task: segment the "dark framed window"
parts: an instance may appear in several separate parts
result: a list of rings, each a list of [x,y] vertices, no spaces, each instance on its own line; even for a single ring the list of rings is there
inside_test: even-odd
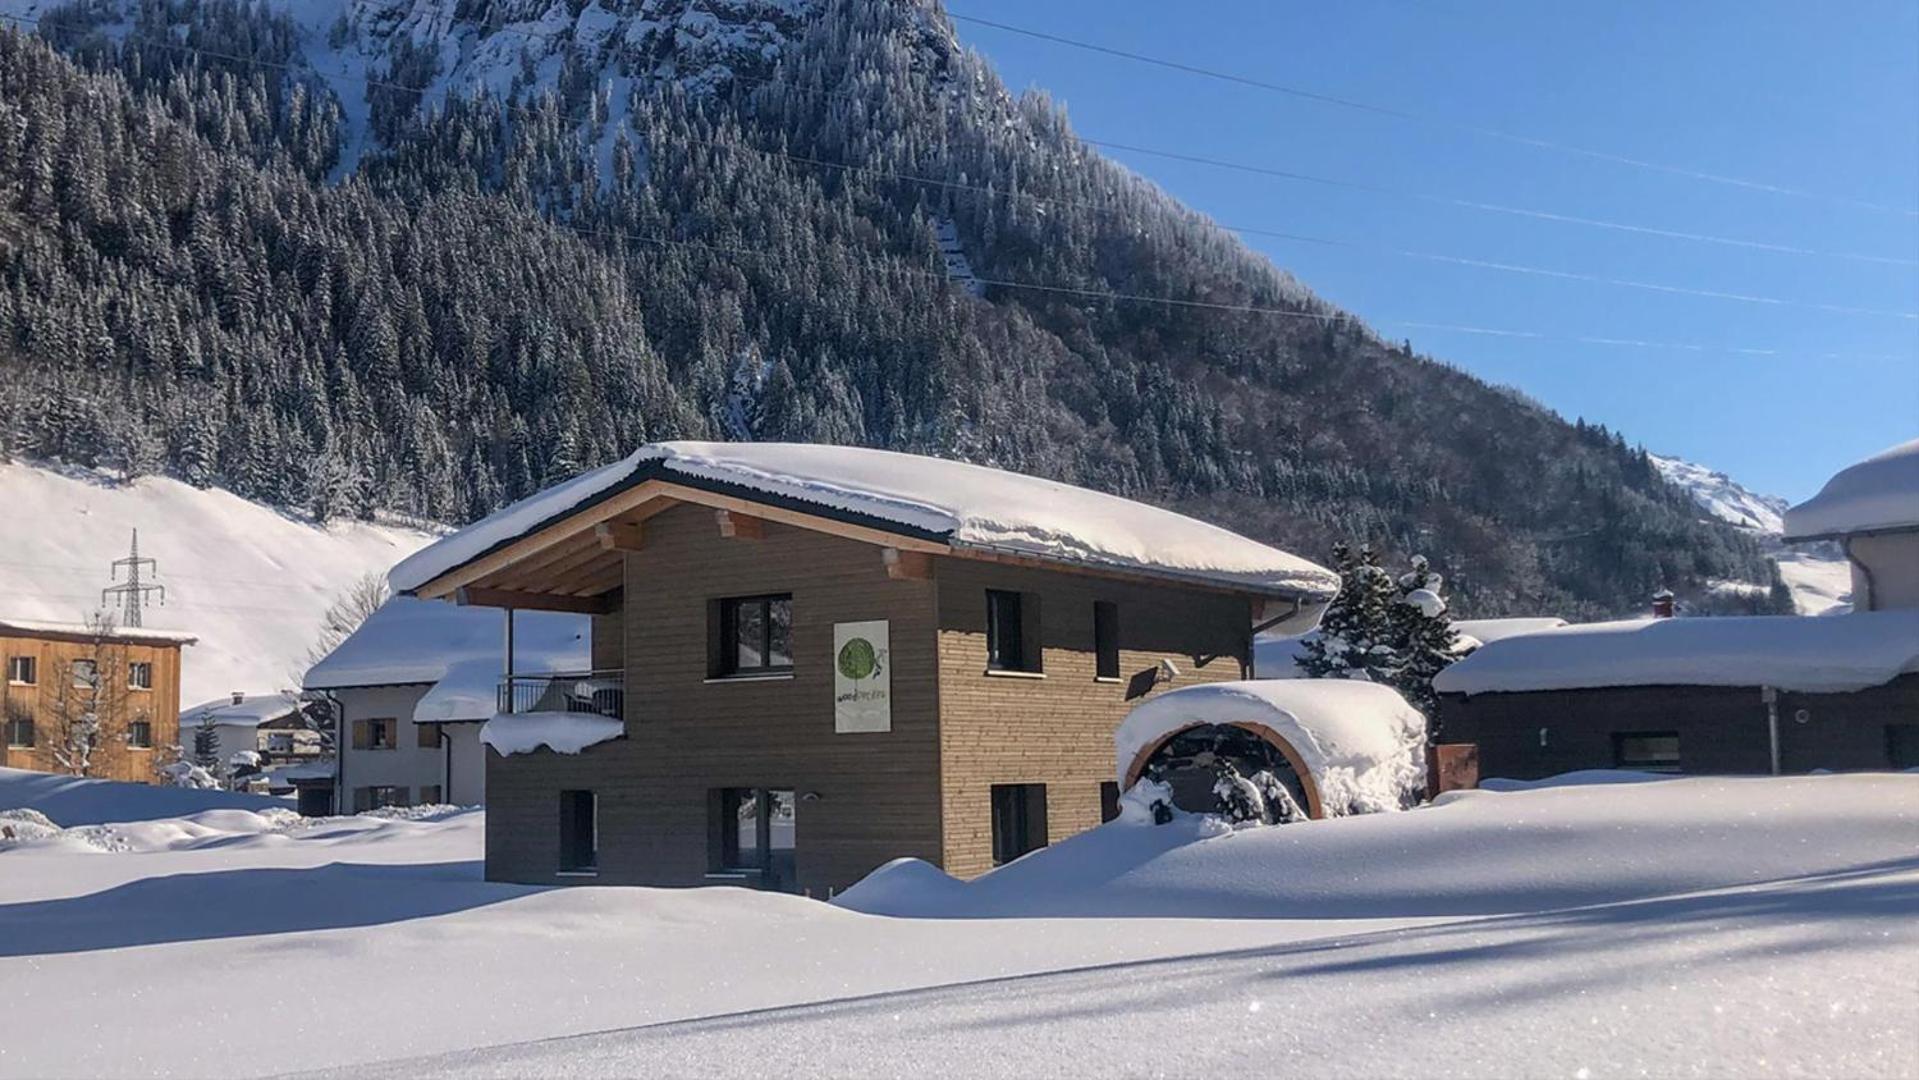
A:
[[[406,806],[406,788],[401,786],[377,785],[356,788],[354,792],[354,809],[356,813],[389,807]]]
[[[434,805],[442,803],[443,799],[442,789],[441,785],[425,785],[420,788],[420,804],[425,805]]]
[[[353,721],[353,749],[380,750],[389,750],[397,748],[397,720],[390,718],[370,718]]]
[[[598,831],[596,794],[589,790],[562,790],[560,794],[560,848],[559,869],[563,872],[597,872]]]
[[[1100,785],[1100,795],[1101,819],[1102,823],[1113,821],[1118,818],[1120,809],[1119,804],[1120,792],[1118,784],[1113,781],[1103,781]]]
[[[151,723],[148,719],[140,718],[131,721],[128,726],[127,743],[131,748],[152,748],[152,728]]]
[[[1041,672],[1041,647],[1038,617],[1040,599],[1035,595],[1003,590],[986,590],[988,670],[1036,673]]]
[[[995,865],[1002,865],[1047,844],[1046,788],[1044,784],[1007,784],[991,786],[993,855]]]
[[[8,665],[8,682],[21,685],[34,685],[37,681],[37,657],[22,655],[10,657]]]
[[[151,690],[153,686],[152,663],[142,661],[136,661],[128,663],[128,686],[134,689]]]
[[[1680,740],[1677,732],[1654,732],[1613,733],[1614,765],[1619,768],[1639,771],[1676,773],[1680,771]]]
[[[717,875],[745,875],[761,888],[784,891],[796,890],[797,800],[794,789],[726,788],[710,792],[710,869]]]
[[[1096,677],[1104,679],[1118,679],[1120,675],[1118,608],[1116,603],[1108,601],[1094,601],[1094,635],[1096,659]]]
[[[1892,768],[1901,770],[1919,768],[1919,723],[1894,723],[1886,725],[1888,763]]]
[[[36,734],[33,716],[22,713],[9,716],[6,723],[6,744],[11,747],[30,748],[34,746]]]
[[[435,724],[416,724],[416,744],[418,748],[427,749],[437,749],[440,745],[440,728]]]
[[[73,686],[77,688],[90,688],[94,686],[98,677],[98,666],[96,661],[91,659],[80,659],[71,662],[70,671]]]
[[[792,599],[789,593],[759,596],[721,599],[712,603],[711,619],[710,674],[719,677],[791,673],[792,669]]]

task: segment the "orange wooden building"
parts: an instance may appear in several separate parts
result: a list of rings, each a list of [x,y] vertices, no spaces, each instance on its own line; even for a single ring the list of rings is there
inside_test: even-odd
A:
[[[143,628],[110,628],[0,618],[0,766],[47,772],[72,772],[78,743],[89,742],[87,776],[151,784],[162,752],[179,743],[181,649],[197,640],[191,634]],[[99,727],[88,736],[83,716],[98,715]]]

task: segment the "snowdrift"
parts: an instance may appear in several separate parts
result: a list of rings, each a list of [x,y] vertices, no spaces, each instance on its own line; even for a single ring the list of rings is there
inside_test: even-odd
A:
[[[215,790],[197,790],[74,777],[0,767],[0,811],[27,808],[38,811],[60,826],[72,826],[175,818],[211,810],[260,811],[287,808],[290,804],[281,799]]]
[[[1603,774],[1561,777],[1504,791],[1458,791],[1412,811],[1230,830],[1211,817],[1182,817],[1163,827],[1110,823],[1031,854],[966,883],[916,859],[883,866],[834,900],[843,907],[874,914],[914,917],[1126,917],[1331,919],[1497,915],[1613,902],[1848,871],[1870,865],[1919,867],[1919,774],[1863,774],[1776,778],[1646,778]]]

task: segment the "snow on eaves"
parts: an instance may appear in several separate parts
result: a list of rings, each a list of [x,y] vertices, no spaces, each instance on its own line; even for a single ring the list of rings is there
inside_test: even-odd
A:
[[[183,632],[150,628],[113,626],[105,629],[98,629],[83,623],[14,619],[0,619],[0,631],[12,631],[22,635],[56,635],[92,637],[99,633],[109,640],[162,644],[191,645],[198,641],[197,635]]]
[[[395,597],[386,603],[328,655],[310,668],[302,684],[308,690],[440,682],[454,667],[470,660],[492,665],[495,676],[504,671],[504,617],[499,609]],[[545,612],[515,612],[515,668],[526,673],[581,669],[589,664],[589,619],[584,616]]]
[[[1813,498],[1788,510],[1783,521],[1786,540],[1803,540],[1880,530],[1919,528],[1919,438],[1895,446],[1840,471]]]
[[[512,505],[404,560],[389,574],[393,589],[403,593],[622,487],[657,478],[821,512],[843,514],[880,529],[924,537],[959,548],[1184,579],[1316,600],[1329,599],[1339,588],[1336,574],[1307,560],[1193,518],[1109,494],[980,465],[867,448],[777,443],[666,442],[646,445],[621,462],[598,469]]]
[[[1114,735],[1116,776],[1122,784],[1141,751],[1184,729],[1200,725],[1256,724],[1271,730],[1295,750],[1320,792],[1327,816],[1398,809],[1424,790],[1424,716],[1391,688],[1365,681],[1334,679],[1272,679],[1187,686],[1149,699],[1131,711]]]
[[[1442,692],[1469,694],[1658,685],[1762,687],[1813,693],[1854,691],[1885,684],[1905,672],[1919,671],[1919,610],[1854,613],[1829,617],[1777,616],[1675,618],[1582,624],[1513,637],[1489,644],[1437,674],[1434,687]]]
[[[256,727],[282,718],[297,711],[299,707],[298,698],[290,692],[277,691],[273,692],[244,694],[239,702],[235,702],[231,695],[209,701],[181,710],[178,724],[182,730],[208,722],[217,725]]]
[[[561,754],[577,754],[590,746],[616,738],[625,733],[622,720],[585,712],[532,712],[494,715],[482,726],[480,740],[501,755],[530,753],[544,747]]]

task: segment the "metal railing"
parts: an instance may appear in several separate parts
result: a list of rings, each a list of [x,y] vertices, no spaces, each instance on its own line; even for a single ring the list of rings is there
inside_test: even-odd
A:
[[[590,671],[507,675],[499,684],[498,707],[501,713],[564,712],[587,713],[620,719],[624,716],[624,669],[603,669]]]

